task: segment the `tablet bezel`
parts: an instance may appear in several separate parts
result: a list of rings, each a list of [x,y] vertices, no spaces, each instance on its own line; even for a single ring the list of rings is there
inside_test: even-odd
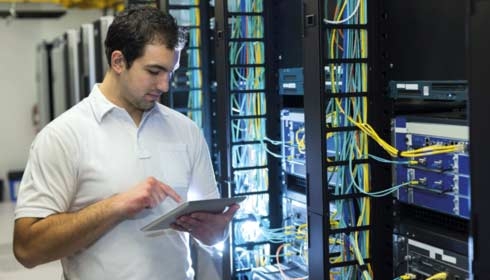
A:
[[[164,214],[141,228],[141,231],[147,232],[164,230],[171,228],[170,225],[175,222],[177,218],[186,215],[190,214],[194,212],[201,212],[222,213],[225,209],[227,207],[235,203],[239,203],[243,201],[247,196],[237,196],[239,197],[223,198],[202,200],[188,201],[183,203],[172,210]]]

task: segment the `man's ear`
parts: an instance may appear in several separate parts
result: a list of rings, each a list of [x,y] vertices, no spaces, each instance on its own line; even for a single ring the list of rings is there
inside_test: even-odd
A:
[[[126,62],[124,56],[122,52],[118,50],[116,50],[112,52],[111,57],[111,69],[115,71],[116,73],[120,74],[126,67]]]

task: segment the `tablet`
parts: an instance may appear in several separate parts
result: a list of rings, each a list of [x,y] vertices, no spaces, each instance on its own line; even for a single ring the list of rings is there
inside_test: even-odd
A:
[[[175,222],[178,217],[189,214],[195,212],[201,212],[222,213],[225,209],[227,207],[235,203],[240,203],[247,197],[243,196],[237,196],[239,197],[224,198],[203,200],[191,201],[187,201],[161,216],[140,229],[143,231],[154,231],[166,229],[170,228],[170,225]]]

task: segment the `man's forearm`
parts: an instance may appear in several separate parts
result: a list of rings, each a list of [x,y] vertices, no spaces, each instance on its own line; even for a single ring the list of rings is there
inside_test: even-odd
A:
[[[34,218],[21,218],[16,221],[14,233],[14,252],[17,259],[26,267],[31,267],[67,256],[72,255],[78,251],[89,246],[109,230],[126,218],[133,216],[147,208],[152,208],[156,206],[168,197],[177,202],[181,202],[181,197],[169,186],[152,177],[148,177],[137,185],[125,192],[119,193],[111,197],[93,204],[77,212],[56,214],[42,219]]]
[[[16,221],[16,229],[14,241],[14,251],[19,261],[27,267],[31,267],[67,256],[71,255],[82,249],[87,247],[95,241],[101,236],[124,219],[125,215],[115,205],[115,198],[111,197],[91,205],[77,212],[55,214],[42,219],[22,218]]]

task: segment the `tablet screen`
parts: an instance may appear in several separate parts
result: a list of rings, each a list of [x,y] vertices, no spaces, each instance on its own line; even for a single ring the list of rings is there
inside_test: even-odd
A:
[[[141,228],[142,231],[152,231],[168,229],[172,223],[174,223],[177,218],[184,215],[187,215],[194,212],[202,212],[221,213],[229,206],[235,203],[240,203],[247,197],[243,196],[238,197],[224,198],[203,200],[189,201],[183,203],[172,210],[164,214],[158,218]]]

